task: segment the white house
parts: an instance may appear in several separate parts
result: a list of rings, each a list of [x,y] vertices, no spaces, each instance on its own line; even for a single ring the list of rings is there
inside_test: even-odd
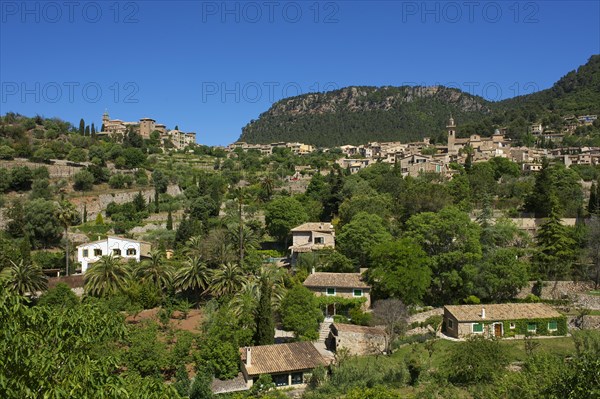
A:
[[[95,262],[103,256],[111,255],[128,259],[135,259],[138,263],[142,257],[148,257],[152,246],[149,243],[120,237],[109,236],[105,239],[82,244],[77,247],[77,260],[81,263],[82,269],[82,273],[85,273],[90,264]]]

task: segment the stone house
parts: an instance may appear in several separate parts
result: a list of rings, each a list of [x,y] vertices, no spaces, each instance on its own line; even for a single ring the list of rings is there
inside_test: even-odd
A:
[[[134,259],[138,262],[144,257],[149,257],[151,249],[151,244],[146,242],[139,241],[120,237],[110,236],[105,239],[82,244],[77,247],[77,260],[81,265],[81,270],[84,274],[91,263],[98,261],[103,256],[111,255],[125,259]]]
[[[337,323],[330,324],[330,332],[326,342],[326,346],[330,351],[335,352],[341,349],[347,349],[350,355],[365,355],[380,354],[385,352],[386,344],[386,337],[385,330],[381,327],[374,327]]]
[[[246,383],[247,388],[251,388],[260,375],[267,374],[271,375],[273,383],[278,387],[284,388],[288,387],[303,388],[308,382],[314,369],[320,366],[327,366],[328,362],[319,352],[311,342],[294,342],[292,343],[265,345],[240,348],[241,362],[241,370]]]
[[[510,303],[508,304],[466,305],[459,305],[445,306],[442,331],[445,335],[456,338],[463,338],[473,335],[481,335],[487,337],[524,337],[528,335],[542,335],[546,336],[563,335],[567,334],[567,325],[565,317],[548,305],[541,303]]]
[[[292,245],[288,248],[291,252],[291,263],[294,265],[299,253],[310,252],[326,248],[335,248],[335,231],[333,225],[328,222],[314,222],[312,223],[305,223],[292,229],[291,228],[292,240]]]
[[[347,302],[343,299],[360,299],[364,300],[362,306],[363,310],[368,309],[371,305],[370,293],[371,287],[363,281],[361,273],[340,273],[318,272],[312,272],[306,279],[303,284],[317,296],[323,296],[331,298],[325,306],[324,312],[326,317],[332,317],[337,314],[339,306],[342,302]],[[336,297],[343,300],[336,301]]]

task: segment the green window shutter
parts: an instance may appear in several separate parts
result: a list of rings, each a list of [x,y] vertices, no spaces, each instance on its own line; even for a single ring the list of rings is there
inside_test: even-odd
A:
[[[364,292],[360,289],[355,289],[353,295],[355,297],[362,297],[363,293]]]
[[[527,331],[531,332],[535,332],[537,328],[536,323],[528,323],[527,326]]]
[[[483,324],[481,323],[475,323],[472,325],[472,329],[474,333],[478,333],[483,332]]]
[[[558,326],[557,321],[551,321],[549,322],[548,323],[548,330],[553,331],[558,330]]]

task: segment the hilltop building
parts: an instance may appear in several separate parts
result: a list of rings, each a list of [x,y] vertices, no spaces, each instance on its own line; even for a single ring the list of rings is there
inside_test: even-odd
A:
[[[159,131],[161,146],[164,147],[167,140],[171,142],[176,149],[181,149],[196,143],[196,133],[192,132],[184,132],[177,129],[171,130],[167,130],[166,125],[157,123],[153,118],[142,118],[136,122],[128,122],[117,119],[110,119],[108,112],[106,110],[102,117],[102,128],[100,134],[107,134],[112,137],[119,135],[123,136],[127,133],[128,129],[133,129],[133,131],[139,134],[145,139],[149,139],[151,135],[154,131]]]

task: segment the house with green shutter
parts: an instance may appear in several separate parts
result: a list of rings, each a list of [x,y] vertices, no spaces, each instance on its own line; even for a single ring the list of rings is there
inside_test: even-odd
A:
[[[343,273],[317,272],[313,271],[302,284],[317,296],[327,300],[321,302],[326,303],[324,311],[326,318],[332,317],[338,313],[339,309],[344,307],[349,301],[360,301],[363,310],[367,310],[371,305],[370,293],[371,287],[364,281],[361,273]]]
[[[567,324],[566,317],[561,314],[550,306],[542,303],[511,303],[507,304],[467,305],[449,305],[444,307],[444,317],[442,331],[447,336],[455,338],[465,338],[472,335],[480,335],[486,337],[512,337],[519,338],[527,336],[561,336],[567,334]]]

